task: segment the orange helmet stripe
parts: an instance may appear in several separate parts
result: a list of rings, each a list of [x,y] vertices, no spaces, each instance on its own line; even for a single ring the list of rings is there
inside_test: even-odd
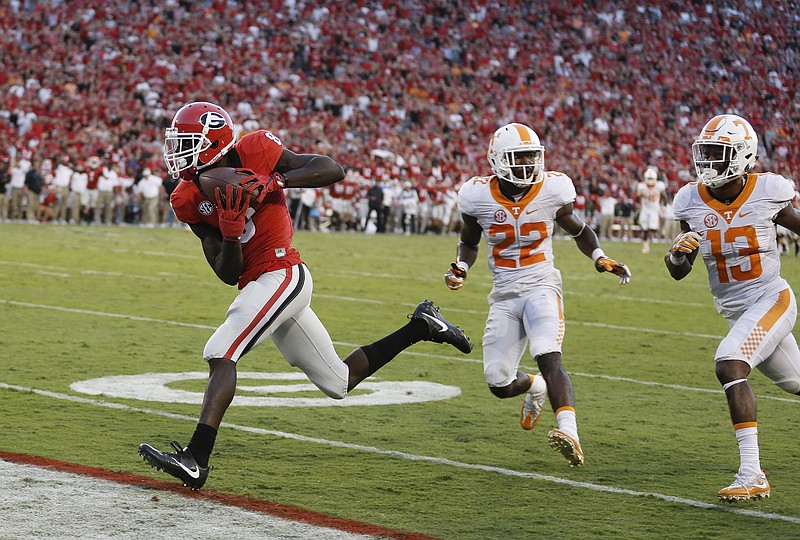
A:
[[[711,119],[705,126],[703,134],[703,138],[709,138],[715,135],[719,129],[721,124],[724,119],[724,115],[718,115]]]
[[[532,140],[530,136],[529,130],[525,128],[526,127],[522,125],[515,122],[514,126],[517,130],[521,140],[524,143],[532,143]]]

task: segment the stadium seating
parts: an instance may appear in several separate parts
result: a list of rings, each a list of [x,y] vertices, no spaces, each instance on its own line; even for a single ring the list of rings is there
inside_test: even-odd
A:
[[[714,112],[733,111],[748,118],[762,137],[761,170],[774,170],[795,179],[800,171],[798,83],[800,21],[789,2],[673,3],[647,7],[631,0],[598,3],[589,11],[579,2],[552,0],[546,10],[524,0],[457,2],[386,1],[347,3],[183,1],[125,2],[25,2],[17,0],[0,4],[0,42],[4,68],[0,73],[0,133],[6,158],[22,150],[50,159],[66,152],[76,164],[90,155],[106,156],[132,177],[145,167],[163,171],[160,156],[163,129],[178,106],[193,100],[217,101],[228,109],[243,131],[259,127],[274,130],[293,150],[328,153],[357,172],[385,165],[387,176],[425,185],[456,186],[472,175],[489,173],[484,157],[488,138],[497,126],[516,120],[532,125],[546,145],[548,168],[568,173],[583,192],[597,192],[606,185],[627,191],[648,164],[665,173],[671,193],[692,176],[690,146],[699,129]]]

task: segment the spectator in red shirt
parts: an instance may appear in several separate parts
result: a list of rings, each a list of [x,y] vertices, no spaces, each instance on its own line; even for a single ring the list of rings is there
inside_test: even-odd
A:
[[[16,2],[0,7],[0,45],[4,51],[4,69],[0,76],[0,131],[21,150],[36,140],[41,158],[74,151],[76,162],[109,147],[131,165],[124,175],[141,170],[148,157],[158,153],[159,134],[180,104],[212,93],[235,105],[248,103],[254,121],[281,124],[278,136],[292,135],[293,146],[336,155],[347,168],[363,167],[380,137],[388,151],[414,159],[423,180],[435,169],[459,179],[482,153],[483,137],[506,122],[533,120],[546,144],[571,150],[552,159],[553,168],[569,174],[579,186],[594,177],[635,179],[650,164],[662,172],[671,193],[684,183],[681,174],[692,169],[689,152],[678,143],[696,132],[711,112],[737,112],[751,119],[755,129],[766,134],[759,166],[797,178],[800,172],[796,76],[798,21],[788,0],[759,3],[642,5],[631,0],[616,0],[588,11],[582,3],[551,0],[532,11],[530,2],[515,0],[499,5],[485,0],[408,5],[380,0],[353,10],[307,3],[288,9],[279,1],[226,3],[226,17],[215,17],[216,9],[200,3],[158,1],[126,4],[102,0],[90,4],[70,2]],[[301,29],[283,22],[303,19]],[[715,47],[706,46],[707,36],[714,36]],[[263,10],[273,10],[269,24]]]

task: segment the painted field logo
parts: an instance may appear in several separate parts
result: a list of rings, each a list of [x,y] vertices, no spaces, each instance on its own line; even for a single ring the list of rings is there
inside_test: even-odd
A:
[[[239,382],[232,406],[275,407],[363,406],[401,404],[450,399],[460,395],[460,388],[424,381],[396,381],[380,382],[371,378],[362,382],[356,389],[369,393],[356,393],[342,400],[337,400],[326,397],[301,373],[292,372],[282,373],[240,372],[238,376]],[[203,391],[190,391],[169,387],[171,383],[190,380],[207,380],[208,372],[183,372],[179,373],[152,373],[123,376],[112,376],[75,382],[70,385],[71,390],[84,394],[171,403],[202,404]],[[294,384],[277,384],[255,385],[247,380],[284,381],[304,381]],[[301,392],[316,393],[322,397],[293,397],[286,395]]]

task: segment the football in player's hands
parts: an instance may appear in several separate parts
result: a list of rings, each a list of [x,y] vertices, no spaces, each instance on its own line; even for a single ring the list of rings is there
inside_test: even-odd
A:
[[[215,189],[219,188],[224,195],[227,185],[232,184],[239,187],[240,183],[253,176],[253,172],[246,169],[239,169],[231,167],[216,167],[200,173],[198,180],[199,187],[202,193],[211,200],[215,201]],[[253,204],[260,202],[258,195],[248,191],[250,195],[250,203]]]
[[[240,182],[239,186],[245,189],[248,194],[258,203],[263,202],[271,192],[282,189],[285,185],[285,177],[280,173],[276,171],[269,175],[257,174],[247,169],[237,169],[237,172],[244,172],[250,175]]]

